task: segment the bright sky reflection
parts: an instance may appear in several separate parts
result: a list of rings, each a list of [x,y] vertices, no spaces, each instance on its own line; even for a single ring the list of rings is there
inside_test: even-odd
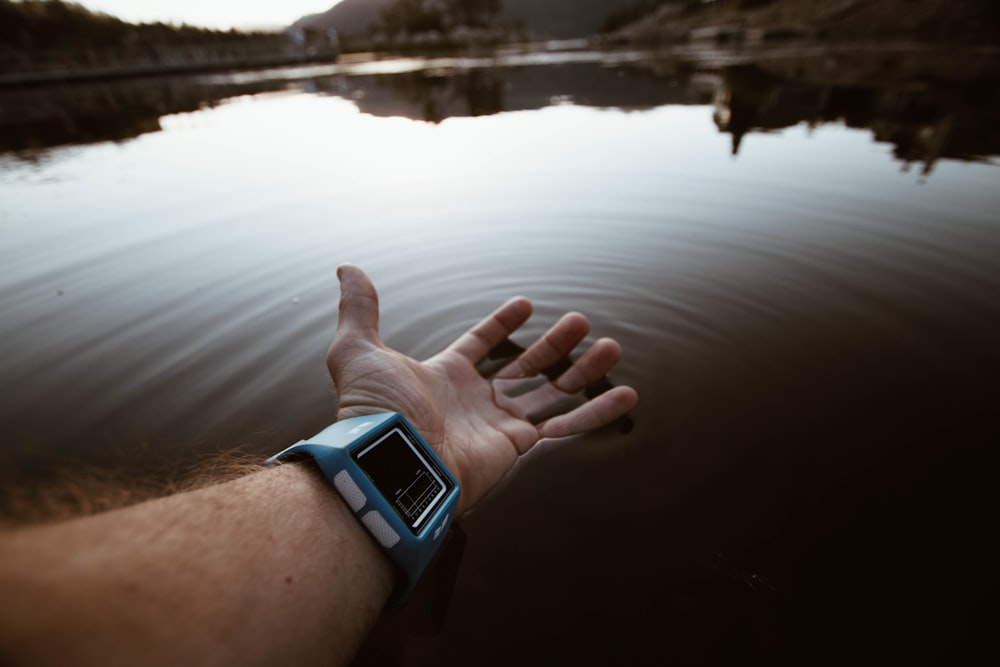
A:
[[[206,114],[181,114],[163,119],[164,133],[139,139],[155,145],[159,158],[146,164],[160,164],[166,171],[155,178],[184,179],[175,185],[188,191],[219,186],[218,174],[228,175],[223,182],[246,191],[241,195],[253,199],[275,190],[309,199],[319,196],[345,205],[351,202],[369,209],[367,221],[388,224],[456,204],[472,205],[483,197],[543,188],[600,188],[604,172],[613,165],[635,164],[637,170],[645,169],[663,156],[659,152],[667,142],[674,157],[688,156],[692,163],[705,162],[697,153],[712,122],[706,108],[667,108],[648,113],[658,132],[650,136],[650,124],[631,122],[625,114],[565,105],[536,112],[513,112],[486,118],[451,118],[437,125],[400,118],[382,118],[362,114],[353,103],[337,98],[275,94],[237,100]],[[728,161],[725,137],[718,136],[718,150],[709,162]],[[601,135],[594,135],[594,113],[606,115]],[[196,163],[189,158],[191,145],[200,145],[201,157]],[[428,222],[447,220],[449,216],[430,216]],[[552,120],[539,122],[539,114],[552,116]],[[668,122],[654,120],[665,115]],[[588,142],[578,140],[589,134]]]

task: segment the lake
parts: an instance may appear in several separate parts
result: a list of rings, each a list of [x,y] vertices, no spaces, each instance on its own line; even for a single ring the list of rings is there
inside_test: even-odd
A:
[[[417,359],[430,356],[508,297],[522,293],[536,303],[536,314],[515,341],[525,343],[569,309],[589,314],[594,336],[616,336],[626,355],[609,380],[637,388],[641,403],[627,422],[572,441],[541,443],[464,522],[468,543],[443,635],[409,652],[408,664],[730,664],[741,660],[833,665],[864,656],[895,663],[953,662],[995,648],[997,569],[998,372],[1000,368],[1000,59],[994,50],[960,53],[889,47],[857,51],[809,49],[797,53],[516,51],[472,57],[351,58],[323,67],[0,90],[0,423],[5,428],[5,484],[40,487],[60,461],[146,471],[181,466],[237,445],[266,456],[331,422],[336,403],[323,361],[336,324],[336,265],[349,260],[365,268],[380,290],[385,342]]]

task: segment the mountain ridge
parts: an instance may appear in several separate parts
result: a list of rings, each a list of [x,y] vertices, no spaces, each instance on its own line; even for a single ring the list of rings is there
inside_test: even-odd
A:
[[[577,38],[591,36],[598,32],[605,18],[616,11],[635,4],[637,0],[504,0],[503,17],[508,20],[522,21],[533,38]],[[334,28],[344,36],[365,34],[378,20],[382,10],[396,0],[344,0],[326,11],[302,17],[292,25],[297,26],[324,29]]]

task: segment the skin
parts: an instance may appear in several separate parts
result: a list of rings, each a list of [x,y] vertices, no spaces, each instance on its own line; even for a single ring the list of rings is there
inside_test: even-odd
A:
[[[390,563],[324,479],[310,465],[296,463],[263,470],[232,481],[88,517],[0,532],[0,664],[202,665],[347,664],[392,592],[395,577]],[[617,387],[570,410],[560,408],[563,399],[603,376],[620,360],[620,346],[610,339],[598,340],[559,378],[511,398],[500,390],[525,379],[573,351],[590,330],[584,315],[568,313],[491,381],[481,377],[474,366],[489,350],[520,328],[531,314],[531,303],[522,298],[511,299],[433,358],[419,362],[385,346],[378,332],[378,296],[370,280],[359,268],[348,264],[340,268],[341,298],[337,333],[327,358],[339,398],[339,419],[392,410],[406,414],[462,485],[459,515],[475,505],[535,442],[587,432],[619,418],[636,405],[637,395],[630,387]],[[556,414],[536,424],[532,414]]]
[[[385,346],[378,332],[378,295],[369,278],[358,268],[347,264],[338,271],[342,288],[337,334],[326,359],[340,398],[338,419],[388,411],[404,413],[459,481],[462,489],[459,515],[477,503],[523,455],[542,438],[559,438],[583,433],[612,422],[635,407],[638,394],[628,386],[617,387],[572,410],[535,425],[528,416],[556,404],[606,375],[621,359],[621,347],[606,337],[595,342],[560,378],[512,399],[499,390],[517,390],[517,380],[528,379],[573,351],[589,333],[590,325],[584,314],[568,313],[491,380],[482,379],[475,366],[491,349],[518,330],[532,314],[532,304],[525,298],[512,298],[434,357],[421,363]]]

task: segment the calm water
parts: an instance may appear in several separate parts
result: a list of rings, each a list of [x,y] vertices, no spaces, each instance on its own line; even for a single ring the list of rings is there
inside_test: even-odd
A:
[[[538,307],[521,343],[571,308],[590,314],[595,335],[616,336],[627,353],[612,382],[633,384],[642,396],[629,433],[613,429],[571,442],[542,444],[466,522],[469,541],[444,638],[429,648],[432,664],[719,664],[759,658],[807,665],[872,655],[892,661],[944,662],[981,648],[996,626],[997,390],[1000,367],[1000,104],[997,67],[985,54],[964,55],[960,66],[936,53],[895,53],[743,62],[729,53],[648,61],[637,54],[564,54],[478,59],[361,61],[320,69],[0,92],[0,411],[7,471],[37,472],[59,457],[138,467],[189,459],[239,443],[268,454],[330,422],[336,405],[322,361],[336,323],[336,265],[351,260],[367,270],[381,291],[386,342],[416,357],[429,356],[510,295],[527,294]]]

